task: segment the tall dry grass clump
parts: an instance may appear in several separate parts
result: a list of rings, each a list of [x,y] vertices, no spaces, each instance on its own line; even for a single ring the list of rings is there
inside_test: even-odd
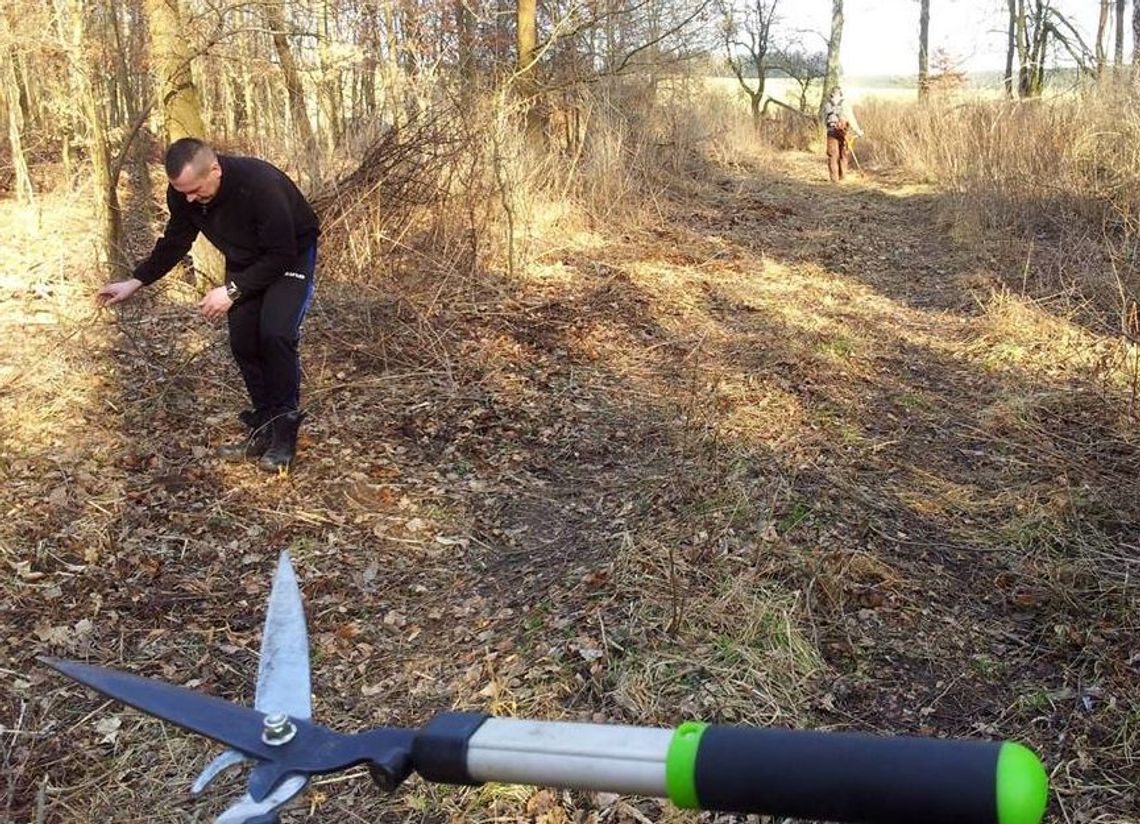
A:
[[[876,158],[907,168],[971,200],[970,206],[981,206],[986,221],[1005,228],[1012,224],[1031,231],[1057,230],[1077,219],[1108,228],[1136,230],[1140,195],[1140,118],[1130,92],[1107,89],[1082,96],[1019,102],[993,101],[922,105],[872,102],[862,112]]]
[[[1133,336],[1139,329],[1127,328],[1126,319],[1140,294],[1137,247],[1140,236],[1140,114],[1137,110],[1137,92],[1129,88],[1107,87],[1075,95],[1029,101],[933,102],[927,105],[870,102],[859,111],[870,138],[861,149],[864,159],[904,168],[955,195],[955,223],[961,232],[989,241],[997,234],[1025,244],[1025,285],[1066,294],[1091,307],[1105,323]]]

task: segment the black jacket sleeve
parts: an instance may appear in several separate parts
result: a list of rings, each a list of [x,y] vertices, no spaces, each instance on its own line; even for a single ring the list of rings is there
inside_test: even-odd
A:
[[[254,214],[258,246],[260,253],[256,261],[240,272],[228,273],[227,278],[235,284],[244,295],[260,293],[280,277],[296,259],[298,253],[296,242],[292,209],[286,194],[276,186],[259,193],[259,201]]]
[[[133,277],[148,285],[156,281],[168,273],[189,251],[198,233],[198,229],[189,219],[186,213],[186,204],[178,202],[176,198],[183,197],[168,187],[167,194],[167,204],[170,217],[163,234],[158,240],[149,257],[138,265],[134,270]]]

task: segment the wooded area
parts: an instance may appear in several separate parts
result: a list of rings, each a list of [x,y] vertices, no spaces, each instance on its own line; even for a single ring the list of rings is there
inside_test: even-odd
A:
[[[311,189],[332,181],[387,129],[448,114],[469,115],[489,94],[501,110],[523,112],[528,128],[573,152],[591,101],[642,101],[667,77],[705,75],[725,65],[738,79],[758,126],[767,76],[792,76],[802,84],[801,109],[813,80],[820,80],[819,99],[838,81],[845,5],[835,0],[823,52],[803,43],[803,34],[781,25],[779,0],[640,0],[636,2],[519,4],[352,1],[224,3],[181,0],[58,0],[50,4],[8,4],[0,31],[0,71],[13,192],[26,199],[35,196],[30,166],[58,160],[71,178],[78,163],[89,162],[103,220],[106,258],[112,268],[123,268],[119,179],[136,143],[164,144],[185,135],[208,136],[223,146],[290,157],[297,173]],[[1090,44],[1050,0],[1008,0],[1007,92],[1030,98],[1041,95],[1047,69],[1059,49],[1080,70],[1102,78],[1110,63],[1105,39],[1111,25],[1115,46],[1110,66],[1116,76],[1124,69],[1125,2],[1102,0],[1095,43]],[[930,2],[918,2],[918,90],[924,96],[929,82]],[[1132,27],[1140,27],[1140,15],[1133,11]]]

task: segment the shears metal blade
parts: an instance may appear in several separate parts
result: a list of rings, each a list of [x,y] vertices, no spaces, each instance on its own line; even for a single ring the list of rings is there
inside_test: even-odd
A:
[[[263,633],[254,707],[267,715],[279,713],[293,719],[309,720],[311,716],[311,687],[308,637],[300,589],[288,553],[284,551],[280,554],[271,591]],[[280,781],[268,796],[258,801],[248,792],[216,819],[216,824],[235,824],[272,819],[278,809],[300,793],[308,783],[308,775],[292,775]],[[199,794],[221,771],[248,760],[241,752],[231,749],[220,755],[204,768],[190,790]]]

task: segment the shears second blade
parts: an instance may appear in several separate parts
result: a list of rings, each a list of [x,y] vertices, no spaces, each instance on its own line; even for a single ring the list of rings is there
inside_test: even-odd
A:
[[[288,553],[284,550],[280,556],[271,592],[263,634],[254,708],[266,713],[284,713],[294,719],[309,720],[312,714],[309,645],[301,593]]]
[[[307,631],[300,589],[287,550],[280,554],[269,599],[266,619],[264,624],[254,705],[255,709],[266,714],[283,713],[294,719],[307,720],[311,719],[311,682]],[[192,794],[200,793],[221,772],[246,760],[243,754],[231,749],[218,756],[203,769],[191,788]]]

